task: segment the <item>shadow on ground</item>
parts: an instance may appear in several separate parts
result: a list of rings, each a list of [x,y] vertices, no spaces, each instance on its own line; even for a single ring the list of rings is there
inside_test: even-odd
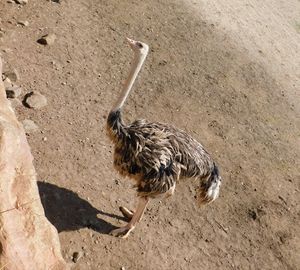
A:
[[[106,216],[122,220],[126,219],[123,217],[103,212],[95,208],[87,201],[79,197],[75,192],[49,183],[42,182],[38,182],[38,186],[41,199],[45,212],[45,214],[49,221],[57,228],[58,232],[76,230],[87,227],[103,234],[108,234],[111,230],[117,228],[99,217],[99,215]]]

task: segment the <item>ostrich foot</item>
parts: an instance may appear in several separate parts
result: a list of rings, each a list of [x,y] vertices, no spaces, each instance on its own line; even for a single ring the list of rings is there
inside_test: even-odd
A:
[[[121,206],[120,205],[119,209],[123,215],[125,217],[130,220],[131,220],[134,214],[134,212],[125,207]]]
[[[140,197],[139,200],[137,208],[137,210],[133,213],[126,208],[124,207],[120,207],[121,212],[126,216],[131,216],[132,214],[132,217],[129,223],[125,226],[111,231],[110,234],[111,235],[118,237],[125,238],[127,238],[132,230],[134,229],[136,225],[141,219],[147,204],[149,200],[147,197]]]
[[[124,239],[128,237],[130,233],[135,227],[136,226],[131,226],[125,225],[127,226],[121,227],[117,229],[112,230],[109,234],[116,237],[124,238]]]

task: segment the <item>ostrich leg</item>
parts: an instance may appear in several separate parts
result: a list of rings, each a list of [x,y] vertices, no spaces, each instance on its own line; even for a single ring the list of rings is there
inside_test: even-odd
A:
[[[121,206],[120,205],[119,209],[123,216],[129,220],[131,220],[134,214],[134,211],[128,209],[128,208]],[[176,185],[176,181],[173,186],[163,195],[162,196],[166,198],[172,196],[174,193]]]
[[[148,197],[140,197],[139,199],[137,208],[132,217],[132,218],[128,224],[123,227],[121,227],[117,229],[111,231],[110,234],[114,236],[125,238],[127,238],[132,230],[134,229],[136,225],[141,219],[145,210],[147,204],[149,200]],[[127,210],[129,209],[124,208]]]

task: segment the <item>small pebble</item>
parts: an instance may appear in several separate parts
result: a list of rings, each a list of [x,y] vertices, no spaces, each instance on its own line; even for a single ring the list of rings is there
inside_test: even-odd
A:
[[[9,78],[11,82],[17,82],[15,81],[19,80],[19,75],[16,69],[11,70],[13,71],[7,71],[3,73],[3,74],[5,78],[5,79]]]
[[[22,93],[22,88],[18,86],[13,86],[5,88],[7,98],[11,98],[12,99],[19,97]]]
[[[54,42],[56,38],[56,35],[54,34],[48,34],[41,37],[41,38],[37,40],[37,42],[43,45],[52,45]]]
[[[25,95],[24,102],[29,108],[39,109],[47,105],[47,100],[45,96],[40,93],[36,91],[34,91]]]
[[[28,133],[34,132],[38,130],[38,126],[35,123],[35,122],[29,119],[26,119],[22,122],[25,132]]]
[[[22,5],[26,5],[28,2],[28,0],[15,0],[16,3]]]
[[[258,219],[257,218],[257,214],[255,210],[249,209],[248,212],[249,217],[253,219],[254,220]]]
[[[10,79],[9,78],[5,78],[3,81],[5,89],[12,87],[12,83]]]
[[[13,50],[9,48],[2,48],[1,50],[5,53],[11,53]]]
[[[72,256],[72,261],[75,263],[77,263],[79,259],[83,256],[83,252],[81,251],[79,252],[74,252]]]
[[[19,21],[16,23],[22,26],[26,26],[26,28],[29,24],[29,22],[27,21]]]

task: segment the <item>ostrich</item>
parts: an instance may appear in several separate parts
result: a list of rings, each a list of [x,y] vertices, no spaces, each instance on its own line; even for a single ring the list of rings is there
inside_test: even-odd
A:
[[[136,181],[138,199],[138,203],[135,213],[124,207],[120,207],[121,213],[131,221],[126,226],[115,229],[110,232],[111,235],[126,238],[141,219],[147,204],[151,198],[166,197],[173,195],[177,181],[182,178],[195,178],[199,180],[199,186],[197,194],[200,204],[208,203],[213,201],[218,197],[221,180],[218,168],[208,153],[202,145],[185,132],[170,125],[157,122],[148,122],[144,120],[138,120],[128,125],[123,122],[121,112],[130,91],[148,53],[149,48],[147,44],[127,38],[129,44],[134,53],[134,57],[128,79],[126,80],[120,96],[108,115],[107,122],[108,133],[114,144],[114,166],[121,175],[131,178]]]

